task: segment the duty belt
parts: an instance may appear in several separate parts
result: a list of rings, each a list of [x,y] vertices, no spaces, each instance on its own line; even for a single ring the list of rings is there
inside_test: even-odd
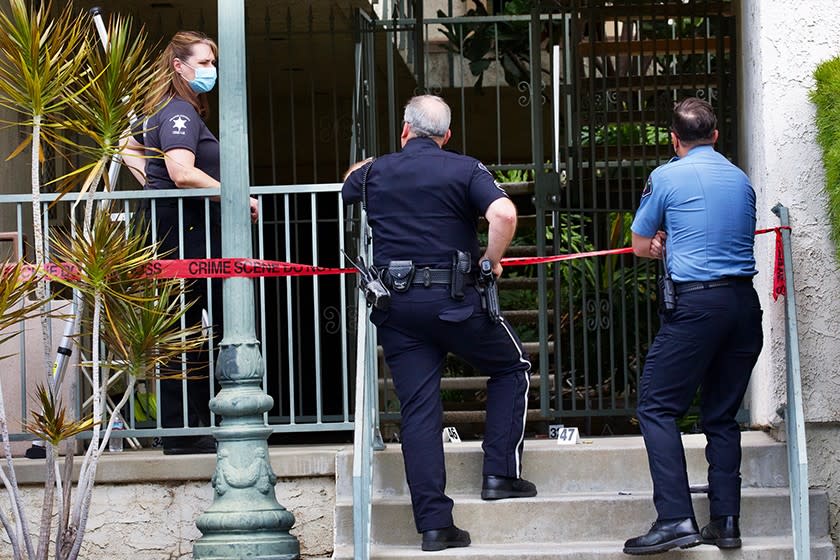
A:
[[[730,277],[709,281],[695,281],[675,283],[676,294],[679,294],[713,288],[733,286],[737,283],[752,283],[752,277]]]
[[[411,284],[414,285],[422,285],[426,287],[433,285],[449,285],[451,282],[451,269],[434,269],[427,267],[415,269],[415,274]]]
[[[415,269],[414,276],[410,285],[421,285],[428,288],[432,285],[450,285],[452,272],[450,268],[436,268],[424,267]],[[387,273],[388,267],[380,267],[380,273],[387,284],[391,284]],[[465,277],[465,285],[474,285],[474,275],[470,274]]]

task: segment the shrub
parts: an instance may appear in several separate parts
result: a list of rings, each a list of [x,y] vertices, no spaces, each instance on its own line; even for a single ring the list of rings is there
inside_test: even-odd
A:
[[[826,179],[825,190],[828,196],[828,210],[831,223],[831,234],[835,244],[838,257],[840,257],[840,56],[820,64],[815,70],[814,74],[816,86],[809,96],[816,106],[817,141],[822,148]]]

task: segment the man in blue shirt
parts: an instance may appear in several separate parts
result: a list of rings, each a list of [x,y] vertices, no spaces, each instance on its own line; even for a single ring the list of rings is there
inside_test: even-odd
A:
[[[647,181],[632,227],[633,247],[636,256],[665,260],[666,279],[670,275],[676,296],[675,308],[661,312],[661,327],[647,355],[639,389],[638,418],[648,454],[657,519],[647,534],[626,541],[623,552],[630,554],[654,554],[678,547],[687,548],[704,542],[723,548],[741,547],[739,526],[740,496],[740,430],[735,418],[762,346],[762,311],[751,280],[756,273],[753,246],[756,219],[755,194],[747,176],[712,147],[718,136],[714,111],[706,101],[690,97],[675,105],[670,136],[677,157],[654,170]],[[711,522],[699,532],[692,506],[681,437],[677,422],[688,410],[699,388],[701,392],[700,417],[707,444],[708,475]]]
[[[450,138],[450,109],[439,96],[423,95],[412,98],[405,108],[401,139],[402,151],[357,164],[347,174],[342,191],[344,203],[365,202],[373,237],[373,260],[391,291],[390,309],[371,312],[401,406],[401,445],[417,531],[422,534],[422,550],[431,551],[470,545],[469,533],[454,526],[452,514],[453,502],[445,493],[446,478],[442,434],[442,410],[440,382],[447,354],[454,353],[490,377],[487,386],[487,410],[484,451],[482,498],[488,500],[536,496],[536,485],[520,477],[529,382],[530,363],[516,334],[504,318],[492,322],[482,305],[475,274],[480,261],[489,260],[496,276],[502,273],[501,259],[515,232],[516,208],[485,167],[475,159],[441,149]],[[482,254],[477,235],[478,216],[484,216],[489,224],[487,245]]]

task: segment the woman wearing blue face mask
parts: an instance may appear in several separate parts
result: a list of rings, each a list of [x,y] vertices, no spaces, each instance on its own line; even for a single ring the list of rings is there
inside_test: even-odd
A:
[[[138,133],[129,140],[124,162],[147,190],[182,189],[220,187],[220,153],[218,140],[205,124],[209,111],[206,93],[215,87],[217,48],[216,43],[202,33],[183,31],[174,36],[158,59],[158,80],[151,89],[145,108],[148,116]],[[181,215],[177,198],[158,199],[153,209],[149,200],[145,205],[146,225],[154,220],[161,253],[170,251],[170,259],[221,257],[221,224],[218,200],[210,200],[208,213],[204,197],[184,198]],[[187,408],[185,416],[182,403],[183,385],[180,379],[162,380],[160,400],[162,427],[169,428],[208,426],[210,421],[209,406],[210,392],[208,356],[206,351],[187,355],[189,377],[198,378],[187,382]],[[209,311],[215,342],[221,340],[221,280],[212,281],[212,301],[208,297],[206,280],[198,280],[191,288],[185,299],[198,299],[186,314],[187,325],[197,325],[202,319],[202,309]],[[164,437],[164,454],[215,452],[215,445],[212,436],[196,437]],[[258,214],[257,200],[251,198],[251,219],[256,222]],[[182,371],[182,363],[174,363],[170,366],[176,374]],[[179,232],[183,232],[183,246],[179,242]]]

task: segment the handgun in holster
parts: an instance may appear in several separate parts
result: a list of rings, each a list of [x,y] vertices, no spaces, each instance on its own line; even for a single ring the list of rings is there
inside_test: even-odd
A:
[[[500,323],[502,319],[498,293],[498,287],[495,276],[493,273],[493,265],[489,259],[484,259],[479,264],[479,282],[482,292],[482,305],[492,323]]]
[[[468,276],[471,270],[471,256],[469,252],[457,250],[452,254],[450,288],[452,299],[459,301],[464,300],[464,287]]]

